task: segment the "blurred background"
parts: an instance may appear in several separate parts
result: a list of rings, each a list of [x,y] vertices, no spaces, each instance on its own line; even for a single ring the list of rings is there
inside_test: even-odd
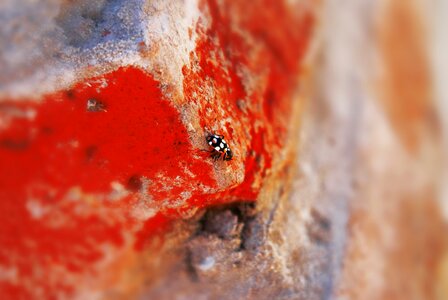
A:
[[[226,1],[204,0],[102,0],[93,2],[82,0],[0,0],[0,276],[0,297],[9,299],[448,299],[448,32],[448,1],[337,0]],[[235,156],[231,161],[214,161],[205,154],[205,138],[210,132],[224,135]]]

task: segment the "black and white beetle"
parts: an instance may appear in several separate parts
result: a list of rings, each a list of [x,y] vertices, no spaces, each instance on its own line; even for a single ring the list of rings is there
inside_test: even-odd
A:
[[[222,154],[222,159],[228,161],[232,159],[233,155],[233,154],[230,148],[224,139],[224,136],[215,134],[211,134],[206,137],[207,142],[212,148],[211,152],[211,156],[214,160],[218,160],[221,156]]]

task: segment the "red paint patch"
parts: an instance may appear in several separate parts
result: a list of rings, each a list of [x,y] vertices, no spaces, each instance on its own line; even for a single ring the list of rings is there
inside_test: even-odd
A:
[[[163,233],[169,228],[171,224],[171,220],[164,215],[159,212],[157,215],[147,220],[144,224],[142,229],[137,234],[137,241],[135,244],[135,249],[141,251],[144,247],[146,242],[152,237],[157,236],[161,236],[163,239]]]
[[[283,1],[258,0],[254,1],[237,1],[221,3],[214,0],[209,0],[201,2],[202,10],[210,13],[211,27],[205,30],[200,22],[196,31],[200,37],[195,50],[191,55],[192,66],[183,68],[184,80],[184,93],[186,101],[201,103],[198,113],[202,127],[214,128],[219,133],[228,132],[226,139],[232,147],[238,147],[245,165],[245,177],[243,182],[235,188],[212,195],[191,199],[191,204],[204,206],[218,202],[227,202],[235,200],[255,201],[262,186],[264,177],[271,166],[274,153],[278,152],[287,138],[287,129],[293,99],[293,92],[297,90],[301,62],[307,48],[313,26],[313,16],[311,12],[300,7],[290,7]],[[222,129],[220,124],[223,119],[231,118]],[[252,84],[251,89],[247,88],[246,84]]]
[[[48,265],[56,265],[69,273],[94,272],[91,264],[103,258],[103,247],[108,244],[119,248],[123,243],[123,234],[135,231],[139,224],[129,213],[137,199],[135,189],[142,189],[142,177],[146,178],[147,188],[154,202],[179,198],[180,192],[179,187],[170,186],[179,175],[193,184],[199,183],[210,186],[215,184],[209,165],[191,160],[192,150],[188,136],[176,110],[163,97],[156,81],[139,69],[123,68],[104,76],[75,86],[71,90],[47,96],[39,103],[24,100],[20,102],[4,101],[0,109],[0,113],[7,117],[12,108],[21,111],[34,111],[35,118],[14,118],[5,130],[0,132],[0,212],[1,216],[0,237],[0,264],[2,268],[14,271],[19,279],[18,285],[31,281],[33,286],[41,286],[46,292],[46,297],[51,297],[55,283],[38,274],[52,269]],[[0,283],[0,294],[15,297],[26,291],[19,288],[11,281]],[[130,196],[115,202],[111,182],[117,182],[131,191]],[[136,238],[147,239],[162,222],[159,216],[157,222],[147,223]],[[189,178],[184,171],[186,165],[196,178]]]

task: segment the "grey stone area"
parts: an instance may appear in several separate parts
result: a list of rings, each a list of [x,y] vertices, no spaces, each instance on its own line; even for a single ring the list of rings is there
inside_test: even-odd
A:
[[[0,20],[2,24],[0,28],[0,64],[2,68],[0,75],[0,96],[12,97],[31,96],[63,87],[72,82],[77,78],[83,78],[82,68],[88,66],[101,67],[93,73],[100,73],[105,71],[109,68],[109,64],[135,51],[143,37],[143,28],[144,24],[141,19],[143,1],[139,0],[123,1],[118,0],[110,1],[57,1],[5,0],[0,5]]]

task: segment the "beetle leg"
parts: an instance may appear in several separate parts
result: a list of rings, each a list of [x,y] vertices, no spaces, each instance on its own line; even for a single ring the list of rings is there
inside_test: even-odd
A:
[[[220,156],[220,153],[218,152],[215,151],[217,150],[212,150],[210,151],[211,155],[210,154],[211,158],[212,158],[216,161]]]

